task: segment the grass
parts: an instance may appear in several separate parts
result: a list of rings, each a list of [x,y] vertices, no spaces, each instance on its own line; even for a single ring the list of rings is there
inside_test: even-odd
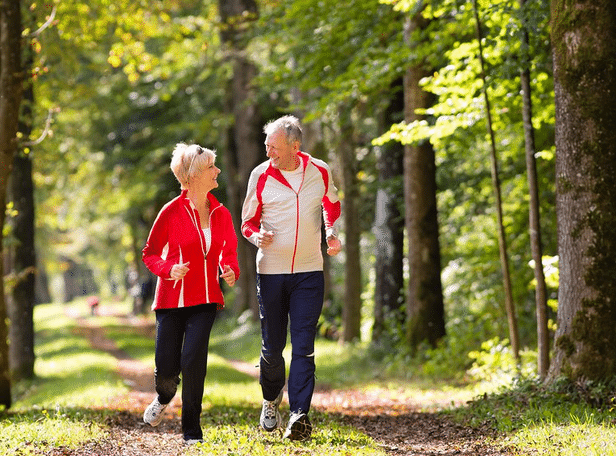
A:
[[[511,444],[519,447],[542,448],[541,454],[545,456],[616,456],[616,429],[612,426],[599,425],[594,423],[559,425],[547,422],[542,424],[523,428],[510,439]]]
[[[35,366],[36,380],[21,384],[18,389],[19,398],[14,409],[29,409],[33,407],[46,408],[64,407],[82,403],[92,406],[102,406],[111,398],[126,392],[128,388],[115,373],[116,359],[111,355],[92,349],[88,341],[75,333],[75,320],[66,314],[72,308],[59,305],[36,306],[35,315],[35,353],[36,357]]]
[[[335,342],[318,339],[316,349],[318,382],[339,389],[351,388],[389,392],[413,402],[426,404],[425,410],[446,414],[466,426],[496,429],[503,435],[493,445],[506,447],[515,454],[568,455],[616,455],[615,388],[598,385],[544,387],[532,380],[520,382],[513,388],[485,394],[478,399],[476,385],[451,387],[445,379],[418,377],[410,380],[392,377],[382,361],[372,356],[366,345],[343,346]],[[15,385],[16,402],[10,412],[0,410],[0,454],[35,455],[59,446],[74,448],[109,437],[105,404],[111,399],[127,392],[129,388],[115,372],[116,359],[108,354],[92,349],[86,339],[75,330],[75,315],[91,318],[85,301],[67,305],[52,304],[37,306],[35,310],[36,350],[35,380]],[[256,425],[260,410],[260,387],[251,376],[237,371],[229,363],[230,358],[257,365],[261,340],[256,325],[246,322],[239,324],[233,318],[221,318],[215,325],[211,340],[202,417],[206,443],[186,450],[186,455],[328,455],[386,455],[370,437],[340,423],[337,417],[315,410],[310,414],[316,430],[310,442],[301,444],[283,442],[277,433],[262,433]],[[105,327],[107,335],[132,357],[153,365],[154,341],[114,316],[98,316],[97,323]],[[128,313],[131,307],[125,303],[117,303],[117,313]],[[153,324],[153,315],[147,315],[146,321]]]
[[[616,389],[614,385],[601,385],[588,382],[574,385],[566,382],[559,382],[546,386],[533,379],[529,379],[518,382],[515,387],[490,394],[472,402],[466,407],[453,410],[448,412],[462,424],[475,427],[487,426],[497,430],[506,436],[500,444],[519,450],[519,454],[540,454],[544,456],[605,456],[616,455]]]
[[[0,454],[32,455],[39,454],[39,449],[47,447],[59,447],[76,448],[89,441],[105,438],[107,433],[103,425],[98,423],[94,414],[90,413],[83,414],[78,411],[39,409],[26,412],[18,413],[10,418],[0,421]]]

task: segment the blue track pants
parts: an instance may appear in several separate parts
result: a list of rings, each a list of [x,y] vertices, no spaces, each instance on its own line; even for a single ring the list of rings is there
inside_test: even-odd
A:
[[[322,271],[290,274],[257,274],[257,288],[262,336],[262,346],[260,364],[260,382],[264,399],[273,401],[285,386],[285,362],[283,354],[287,338],[287,330],[290,324],[290,331],[292,351],[288,383],[288,394],[291,412],[296,412],[300,410],[305,413],[309,411],[315,385],[315,367],[314,344],[319,317],[323,308],[324,286],[324,278]]]

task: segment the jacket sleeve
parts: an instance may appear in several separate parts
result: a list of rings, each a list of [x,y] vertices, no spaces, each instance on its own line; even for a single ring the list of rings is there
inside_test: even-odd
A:
[[[169,278],[173,263],[163,259],[163,252],[168,248],[169,220],[168,211],[163,208],[159,213],[152,227],[145,245],[142,251],[142,258],[147,268],[154,274],[163,278]]]
[[[258,193],[258,186],[261,179],[261,175],[253,170],[250,176],[247,188],[247,191],[242,210],[242,224],[241,231],[243,236],[249,241],[255,245],[257,245],[257,235],[260,230],[262,206]]]
[[[334,184],[331,169],[326,164],[324,165],[326,172],[324,176],[326,180],[325,187],[326,185],[326,192],[322,200],[323,216],[326,234],[327,237],[338,235],[337,223],[336,223],[340,216],[341,212],[341,204],[338,195],[338,191]]]
[[[225,207],[225,226],[224,230],[225,236],[225,241],[221,253],[220,264],[224,271],[224,266],[228,265],[234,271],[236,280],[239,278],[240,274],[237,252],[238,239],[234,227],[232,217],[229,211]]]

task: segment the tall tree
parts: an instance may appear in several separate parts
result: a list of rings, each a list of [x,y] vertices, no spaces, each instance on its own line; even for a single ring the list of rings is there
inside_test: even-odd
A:
[[[413,350],[417,349],[421,343],[427,342],[434,346],[445,334],[444,306],[442,292],[439,229],[437,214],[436,187],[436,170],[434,149],[429,141],[422,142],[405,146],[404,161],[404,181],[405,221],[408,239],[410,274],[406,306],[407,319],[406,326],[406,336],[409,347]],[[430,74],[430,69],[426,62],[416,59],[407,70],[404,79],[405,119],[408,124],[425,118],[417,112],[426,109],[432,105],[432,95],[421,89],[420,80]],[[428,26],[421,12],[417,12],[407,19],[405,26],[405,36],[409,46],[417,46],[421,41],[421,32]]]
[[[341,107],[339,111],[340,127],[339,146],[342,171],[342,188],[344,196],[342,205],[345,233],[344,251],[345,255],[345,287],[344,302],[342,312],[342,341],[351,342],[361,337],[361,272],[360,243],[361,232],[358,222],[358,212],[359,190],[357,175],[357,161],[355,155],[355,142],[353,136],[353,125],[350,118],[350,110],[346,107]]]
[[[256,19],[259,12],[255,0],[219,0],[219,7],[221,18],[221,36],[232,65],[232,74],[228,92],[228,104],[227,108],[233,119],[227,136],[228,148],[225,157],[226,172],[230,177],[227,188],[229,208],[234,217],[234,222],[237,231],[241,225],[240,214],[250,172],[264,157],[262,122],[253,82],[257,74],[257,67],[250,59],[246,51],[248,43],[250,26]],[[238,247],[238,258],[240,263],[241,275],[236,287],[239,291],[240,310],[251,309],[254,318],[258,319],[258,306],[256,295],[255,248],[250,244],[240,240]]]
[[[375,217],[373,230],[376,241],[374,312],[374,321],[372,333],[372,341],[378,341],[390,328],[391,324],[398,326],[405,320],[403,308],[404,284],[403,268],[404,252],[404,216],[401,210],[400,203],[404,197],[402,182],[403,176],[403,167],[404,147],[399,141],[389,141],[382,146],[377,164],[379,187],[377,191],[375,206]],[[390,102],[384,112],[384,127],[388,128],[395,123],[400,122],[404,114],[404,96],[402,79],[398,79],[392,85],[393,91]]]
[[[505,296],[505,304],[508,323],[511,347],[515,358],[519,360],[519,335],[517,319],[513,297],[506,236],[503,218],[501,188],[495,139],[487,80],[484,59],[482,26],[479,16],[477,0],[473,0],[473,8],[479,52],[478,55],[480,63],[481,75],[483,83],[482,86],[485,103],[488,134],[490,139],[491,161],[491,172],[493,183],[497,216],[497,220],[499,249]]]
[[[549,367],[549,356],[550,352],[547,307],[547,292],[542,260],[543,254],[540,217],[540,207],[536,161],[535,132],[532,122],[533,116],[533,110],[531,92],[531,81],[529,43],[529,32],[524,20],[521,37],[522,43],[522,67],[520,75],[523,101],[523,118],[525,142],[525,152],[529,193],[529,226],[532,257],[534,262],[535,290],[535,301],[537,321],[538,353],[538,370],[541,380],[547,376]],[[522,14],[525,14],[525,8],[526,0],[520,0]]]
[[[559,228],[558,238],[560,281],[554,361],[550,369],[549,379],[564,375],[574,380],[585,378],[590,380],[611,379],[616,375],[616,284],[616,235],[614,229],[616,220],[616,89],[616,0],[552,0],[551,5],[553,54],[556,104],[556,160],[557,212]]]
[[[14,157],[14,153],[17,146],[19,110],[22,96],[22,84],[23,76],[21,64],[21,5],[19,0],[2,0],[0,4],[0,204],[4,204],[6,196],[8,178],[10,174]],[[11,407],[11,384],[9,368],[9,361],[7,316],[4,292],[4,267],[0,261],[0,404],[7,408]],[[5,211],[3,207],[0,211],[0,254],[2,251],[2,236],[5,219]]]
[[[33,312],[35,296],[35,285],[36,261],[34,241],[34,192],[32,176],[32,162],[30,154],[19,150],[14,159],[14,166],[9,181],[8,199],[11,204],[16,215],[9,220],[12,242],[7,246],[5,258],[7,264],[6,269],[12,279],[6,292],[7,312],[9,318],[10,362],[12,377],[16,380],[33,378],[35,357],[34,350],[34,339]],[[29,104],[32,100],[32,89],[30,85],[25,88],[24,95]],[[30,135],[25,131],[30,128],[23,123],[20,129],[26,139]]]
[[[5,258],[7,262],[7,272],[14,278],[6,295],[9,321],[9,355],[11,375],[14,380],[30,379],[34,377],[34,365],[35,361],[33,312],[35,299],[35,277],[36,273],[34,188],[32,174],[33,166],[30,139],[33,127],[34,91],[33,81],[31,77],[34,59],[34,45],[24,47],[23,70],[24,75],[23,86],[23,97],[19,125],[19,136],[25,140],[18,144],[8,190],[7,199],[13,206],[14,216],[10,220],[12,243],[8,246]],[[34,25],[35,21],[32,9],[29,10],[32,16],[24,21]]]

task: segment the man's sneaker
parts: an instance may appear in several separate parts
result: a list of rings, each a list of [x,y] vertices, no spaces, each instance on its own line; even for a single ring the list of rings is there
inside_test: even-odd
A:
[[[312,429],[312,425],[307,415],[301,411],[296,412],[292,412],[285,432],[283,438],[292,440],[303,441],[307,440],[311,437]]]
[[[260,417],[260,424],[262,428],[269,432],[271,432],[280,427],[282,419],[279,410],[279,406],[282,400],[283,395],[283,391],[281,390],[277,398],[273,401],[263,400],[262,410]]]
[[[152,402],[146,409],[144,413],[143,419],[145,423],[155,426],[159,425],[163,418],[163,413],[166,408],[168,404],[161,404],[157,396]]]

